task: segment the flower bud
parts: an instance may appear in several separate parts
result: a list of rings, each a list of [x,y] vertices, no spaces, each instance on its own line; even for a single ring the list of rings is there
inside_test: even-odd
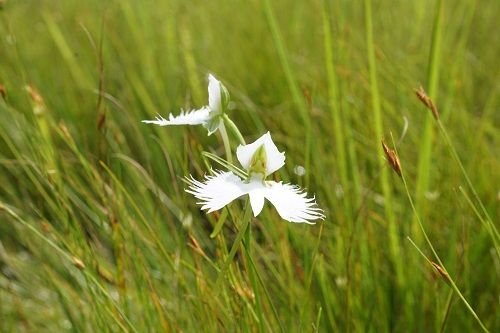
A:
[[[221,102],[221,112],[224,113],[227,111],[229,104],[230,100],[230,96],[228,91],[226,87],[220,82],[219,81],[220,86]]]

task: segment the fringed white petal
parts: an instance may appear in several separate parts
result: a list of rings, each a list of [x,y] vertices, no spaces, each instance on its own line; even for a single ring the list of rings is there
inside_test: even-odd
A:
[[[212,112],[216,112],[220,110],[221,108],[221,88],[220,84],[222,84],[211,74],[209,74],[208,77],[209,82],[208,87],[209,105],[210,109]]]
[[[323,211],[317,205],[314,198],[307,198],[307,194],[298,186],[271,181],[266,183],[268,184],[263,193],[266,198],[273,204],[281,217],[286,220],[292,222],[315,224],[312,221],[319,219],[324,219]]]
[[[197,125],[206,123],[209,119],[209,115],[210,111],[208,107],[204,107],[200,109],[188,112],[183,111],[177,116],[169,114],[168,120],[160,116],[156,117],[156,120],[143,120],[142,123],[154,124],[162,126],[173,125]]]
[[[252,143],[247,145],[241,145],[237,147],[237,157],[242,166],[243,166],[247,171],[249,167],[253,156],[257,149],[263,144],[265,149],[267,158],[266,169],[266,176],[272,173],[281,168],[284,164],[285,159],[285,155],[283,152],[279,152],[276,146],[272,140],[271,136],[269,132],[268,132]]]
[[[198,204],[202,205],[203,210],[208,210],[209,213],[222,208],[234,200],[248,192],[249,188],[249,184],[244,183],[238,176],[230,172],[216,172],[214,176],[206,176],[206,181],[202,182],[198,181],[193,178],[188,179],[190,185],[186,192],[192,194],[199,200]]]

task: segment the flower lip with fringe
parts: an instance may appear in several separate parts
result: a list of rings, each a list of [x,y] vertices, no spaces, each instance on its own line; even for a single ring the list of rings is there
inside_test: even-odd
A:
[[[227,108],[229,101],[229,95],[227,90],[222,83],[211,74],[208,74],[208,88],[209,104],[197,110],[194,110],[187,112],[181,110],[180,115],[176,116],[169,114],[168,119],[159,116],[154,120],[143,120],[142,122],[150,124],[155,124],[160,126],[175,125],[203,125],[208,131],[208,135],[213,134],[218,129],[222,122],[222,115]]]
[[[284,165],[285,157],[283,152],[279,152],[271,137],[270,133],[268,132],[252,143],[238,146],[237,151],[237,158],[248,174],[247,179],[243,179],[231,172],[217,172],[212,176],[206,176],[204,182],[197,181],[192,176],[188,179],[189,187],[186,191],[200,200],[198,204],[202,205],[202,209],[212,212],[222,208],[243,195],[248,194],[250,199],[250,204],[255,217],[262,211],[266,199],[273,204],[281,218],[291,222],[314,224],[314,220],[326,218],[322,210],[318,207],[314,197],[308,198],[306,193],[299,187],[295,185],[272,181],[265,181],[266,177],[279,169]]]

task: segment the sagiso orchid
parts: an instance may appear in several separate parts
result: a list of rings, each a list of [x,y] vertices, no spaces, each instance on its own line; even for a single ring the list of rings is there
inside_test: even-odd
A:
[[[216,131],[220,126],[222,122],[222,117],[221,117],[227,108],[229,101],[229,95],[225,86],[210,73],[207,78],[209,82],[208,87],[209,104],[197,110],[194,110],[187,112],[181,110],[180,115],[176,116],[169,114],[168,119],[159,116],[154,120],[143,120],[144,123],[149,123],[162,126],[173,125],[203,125],[208,131],[208,135],[210,135]]]
[[[285,157],[283,152],[279,152],[268,132],[251,144],[241,145],[237,148],[237,157],[240,163],[247,172],[247,178],[243,179],[231,172],[217,172],[212,176],[207,176],[204,183],[191,178],[189,180],[190,186],[186,191],[199,199],[203,209],[212,212],[222,208],[234,200],[246,194],[249,194],[250,204],[255,217],[262,211],[266,199],[274,205],[279,215],[284,219],[291,222],[306,223],[313,224],[313,220],[324,219],[323,211],[317,205],[314,198],[307,198],[307,194],[298,186],[279,182],[265,180],[267,176],[278,170],[284,165]]]

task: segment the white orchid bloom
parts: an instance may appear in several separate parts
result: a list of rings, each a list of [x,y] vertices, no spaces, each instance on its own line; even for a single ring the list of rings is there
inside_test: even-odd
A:
[[[291,222],[314,224],[310,221],[325,218],[323,212],[317,205],[314,198],[307,198],[307,194],[298,186],[274,181],[266,181],[265,178],[283,166],[285,159],[284,153],[278,151],[268,132],[251,144],[241,145],[237,148],[237,158],[248,174],[248,178],[244,180],[231,172],[217,172],[212,176],[207,176],[204,183],[191,178],[189,179],[190,187],[186,191],[199,199],[203,209],[212,212],[222,208],[234,200],[246,194],[249,195],[251,207],[255,217],[262,211],[266,198],[274,205],[279,215],[284,219]]]
[[[169,114],[168,119],[159,116],[154,120],[144,120],[141,122],[163,126],[172,125],[202,125],[208,129],[208,136],[215,132],[220,126],[222,122],[222,118],[221,116],[227,107],[229,100],[229,95],[225,86],[210,73],[207,78],[209,82],[208,87],[209,104],[200,109],[187,112],[181,110],[180,115],[176,116]]]

